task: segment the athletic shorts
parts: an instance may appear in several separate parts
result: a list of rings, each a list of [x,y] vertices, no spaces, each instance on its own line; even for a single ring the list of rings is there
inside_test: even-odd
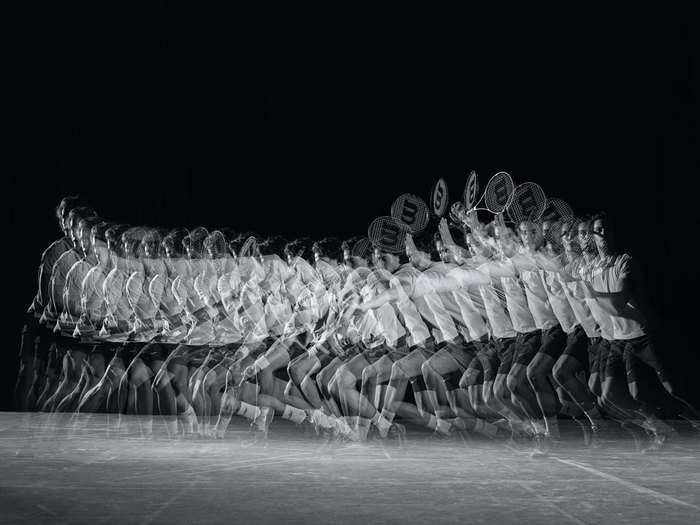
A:
[[[538,353],[542,353],[550,357],[555,360],[561,356],[567,345],[567,336],[563,331],[560,325],[557,325],[541,332],[541,341]]]
[[[536,330],[528,333],[518,333],[515,339],[515,347],[513,357],[513,364],[528,365],[543,345],[542,344],[542,338],[540,330]]]
[[[601,379],[610,377],[621,378],[627,376],[624,354],[625,341],[616,341],[611,341],[607,347],[607,351],[604,357],[601,353],[601,358],[605,358],[603,366],[604,374]]]
[[[649,336],[645,335],[640,337],[628,340],[617,340],[613,342],[613,345],[621,349],[626,370],[628,383],[637,382],[638,378],[638,368],[641,363],[653,369],[662,381],[666,381],[663,363],[654,346]]]
[[[497,374],[502,375],[507,375],[512,367],[516,346],[516,337],[511,338],[500,338],[494,340],[495,347],[499,361],[499,365],[497,370]]]
[[[602,345],[604,340],[600,337],[588,338],[588,362],[589,370],[591,374],[596,373],[600,375],[600,349]]]
[[[462,373],[467,369],[472,361],[476,356],[481,346],[477,347],[477,343],[473,342],[467,343],[463,341],[451,342],[444,346],[443,346],[455,360],[459,365]],[[481,345],[480,341],[478,344]]]
[[[118,352],[119,354],[122,347],[122,344],[111,342],[101,342],[93,345],[90,351],[90,355],[102,355],[105,363],[109,363],[113,359]]]
[[[589,346],[590,342],[583,329],[580,325],[577,325],[571,333],[567,334],[566,339],[566,345],[563,354],[564,355],[570,356],[577,360],[583,367],[587,367],[589,364]]]

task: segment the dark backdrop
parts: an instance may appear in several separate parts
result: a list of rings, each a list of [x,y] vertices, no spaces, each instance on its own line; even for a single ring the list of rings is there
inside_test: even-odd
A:
[[[406,11],[337,12],[301,11],[255,13],[215,12],[191,2],[119,3],[111,8],[82,7],[69,12],[65,6],[26,2],[16,9],[17,36],[11,47],[8,83],[15,93],[8,106],[18,118],[12,129],[9,200],[13,243],[5,258],[11,293],[6,301],[8,325],[0,402],[8,409],[22,315],[35,291],[36,267],[43,249],[57,236],[52,210],[62,196],[74,192],[90,199],[102,216],[116,221],[170,226],[199,224],[290,235],[361,235],[374,217],[387,213],[393,198],[406,191],[426,196],[435,179],[444,176],[454,196],[461,193],[467,171],[475,168],[484,180],[497,170],[508,170],[517,181],[536,180],[550,196],[565,197],[579,214],[605,208],[620,220],[625,248],[642,260],[654,301],[665,322],[663,351],[673,355],[674,370],[697,398],[699,390],[687,371],[700,365],[692,327],[697,317],[687,298],[697,287],[697,271],[692,248],[696,234],[694,179],[700,166],[698,150],[699,34],[690,12],[650,12],[590,14],[578,12],[508,13],[510,20],[473,13]]]

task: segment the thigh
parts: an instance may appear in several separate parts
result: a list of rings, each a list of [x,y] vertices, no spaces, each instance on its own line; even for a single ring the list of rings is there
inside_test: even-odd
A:
[[[585,333],[579,325],[574,331],[567,335],[566,344],[563,355],[572,358],[580,364],[581,368],[585,368],[589,366],[589,341]]]
[[[547,330],[542,333],[540,347],[537,353],[548,355],[554,362],[563,353],[567,345],[567,336],[558,325],[557,327]]]
[[[422,349],[418,348],[413,350],[406,356],[397,361],[397,364],[407,377],[413,377],[421,374],[421,370],[422,364],[426,361],[429,356]]]
[[[460,364],[454,357],[450,349],[448,348],[443,348],[427,360],[428,366],[438,374],[442,376],[460,369]]]
[[[540,345],[540,337],[534,333],[518,337],[515,342],[513,354],[513,366],[518,365],[527,366],[538,352]]]
[[[555,359],[550,355],[542,352],[538,352],[533,358],[527,366],[528,375],[529,374],[546,375],[550,373],[552,369],[555,362]]]

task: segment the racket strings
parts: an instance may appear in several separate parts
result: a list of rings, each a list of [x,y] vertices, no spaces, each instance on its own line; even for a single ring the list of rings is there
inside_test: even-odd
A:
[[[528,182],[520,185],[515,189],[511,201],[506,210],[509,217],[516,223],[524,221],[535,221],[539,220],[544,212],[547,205],[547,200],[543,190],[538,184],[532,182]]]

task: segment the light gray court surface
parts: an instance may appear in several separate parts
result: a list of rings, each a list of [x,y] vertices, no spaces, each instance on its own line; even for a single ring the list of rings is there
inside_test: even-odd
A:
[[[130,430],[111,433],[107,414],[84,415],[71,428],[70,417],[61,415],[0,413],[0,523],[333,523],[519,523],[651,523],[656,524],[697,523],[700,512],[700,438],[679,437],[656,456],[635,453],[632,438],[619,434],[601,450],[583,449],[573,428],[563,427],[564,442],[548,458],[530,459],[527,449],[498,442],[466,440],[462,438],[434,439],[426,432],[410,426],[406,442],[332,443],[281,420],[274,420],[267,440],[256,439],[242,420],[234,421],[225,440],[165,438],[165,426],[154,424],[154,438],[140,438],[132,415],[123,420]]]

